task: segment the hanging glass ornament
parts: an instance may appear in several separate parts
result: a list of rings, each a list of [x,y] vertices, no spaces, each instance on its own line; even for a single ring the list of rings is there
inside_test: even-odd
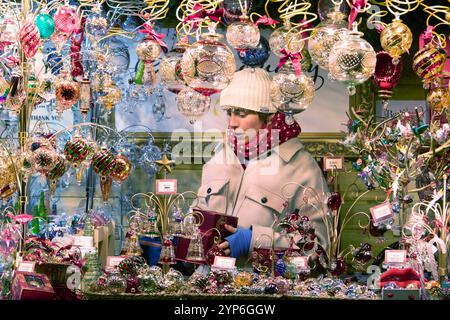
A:
[[[270,55],[270,51],[269,42],[261,34],[260,40],[256,48],[240,51],[238,52],[238,56],[241,62],[245,65],[252,67],[262,67],[269,57]]]
[[[190,87],[204,95],[208,96],[221,91],[230,83],[234,75],[236,67],[234,56],[231,50],[223,43],[218,40],[223,36],[218,34],[211,28],[210,32],[204,35],[204,39],[197,41],[188,48],[183,55],[181,62],[181,66],[184,79]]]
[[[124,42],[117,37],[111,37],[107,39],[108,61],[110,61],[110,65],[109,68],[117,81],[123,79],[124,75],[128,72],[130,64],[130,53],[128,47]]]
[[[37,52],[38,48],[40,44],[40,37],[39,30],[35,23],[31,21],[26,21],[22,26],[20,30],[20,37],[21,47],[27,59],[33,58]]]
[[[64,34],[69,35],[80,27],[80,21],[76,11],[75,7],[63,5],[58,8],[53,17],[54,22],[56,30],[57,30]]]
[[[17,178],[15,172],[15,168],[11,158],[9,158],[6,154],[2,152],[0,159],[0,176],[2,177],[0,180],[0,196],[3,201],[12,195],[16,191],[17,185]]]
[[[91,102],[91,96],[90,79],[85,77],[81,82],[80,87],[80,104],[79,106],[81,114],[82,114],[83,122],[86,122],[87,115],[90,110]]]
[[[109,199],[109,195],[112,187],[112,178],[109,176],[101,176],[100,181],[100,187],[102,195],[102,199],[104,203],[107,203]]]
[[[198,227],[198,225],[196,217],[193,213],[192,209],[190,208],[188,213],[183,219],[183,237],[186,238],[192,239],[196,230]]]
[[[317,7],[320,20],[323,21],[323,20],[327,19],[329,13],[336,11],[336,5],[333,3],[338,1],[328,0],[319,0]],[[337,10],[346,15],[348,14],[348,7],[346,1],[339,1],[340,3],[341,4],[337,3]]]
[[[19,27],[14,17],[5,17],[2,23],[1,27],[0,42],[7,46],[14,44],[18,42],[18,39]]]
[[[230,24],[234,22],[239,21],[242,15],[250,11],[252,4],[253,0],[225,0],[222,2],[223,12],[223,17],[224,21],[228,24]]]
[[[56,50],[56,54],[61,54],[63,48],[65,44],[66,44],[69,37],[69,34],[56,30],[51,36],[50,38]]]
[[[442,86],[442,78],[437,87],[431,89],[427,92],[427,96],[426,98],[427,104],[430,109],[435,112],[440,112],[444,109],[447,109],[450,105],[450,96],[449,89]]]
[[[226,39],[230,46],[239,51],[243,51],[256,48],[259,43],[260,39],[260,32],[258,26],[251,21],[245,14],[240,19],[240,20],[233,23],[227,27],[226,34]]]
[[[102,8],[100,2],[92,7],[92,12],[86,19],[85,25],[86,27],[87,33],[91,35],[98,41],[108,33],[110,26],[109,20],[102,12]]]
[[[210,96],[206,96],[194,90],[189,87],[186,87],[177,94],[176,99],[177,107],[180,113],[188,119],[191,124],[193,124],[200,118],[208,112],[210,108],[211,100]]]
[[[372,46],[365,40],[360,37],[364,34],[357,31],[357,22],[353,22],[353,29],[347,37],[339,41],[334,45],[329,58],[329,64],[330,74],[332,78],[342,82],[347,85],[349,94],[352,95],[356,93],[355,85],[361,84],[371,77],[374,73],[376,64],[376,54]]]
[[[95,173],[102,177],[107,177],[111,175],[113,173],[116,168],[116,162],[115,157],[106,147],[102,147],[99,151],[94,154],[92,160],[93,169]]]
[[[55,24],[53,18],[46,12],[45,11],[41,11],[41,13],[37,15],[35,19],[35,23],[39,31],[41,39],[48,39],[53,33],[55,29]]]
[[[117,182],[121,183],[128,179],[131,173],[132,169],[132,165],[128,158],[122,154],[118,154],[115,158],[116,165],[115,169],[111,174],[111,178]]]
[[[184,236],[183,223],[183,214],[181,210],[177,205],[175,205],[170,209],[169,218],[169,222],[168,231],[171,237],[182,237]]]
[[[150,176],[154,176],[158,172],[159,168],[154,161],[160,160],[162,157],[162,153],[160,148],[154,144],[153,139],[150,139],[147,145],[142,148],[142,153],[139,158],[138,163],[140,167],[146,174]]]
[[[55,94],[56,98],[56,111],[60,114],[65,110],[70,108],[80,99],[81,89],[79,83],[71,79],[67,70],[62,70],[56,80],[56,90]]]
[[[427,44],[414,55],[413,62],[413,69],[416,74],[423,80],[425,89],[429,88],[430,86],[429,82],[434,78],[439,75],[444,67],[447,58],[447,54],[445,50],[432,41]]]
[[[184,39],[176,43],[173,49],[169,53],[164,56],[159,65],[159,72],[161,79],[162,84],[170,91],[176,94],[182,90],[185,86],[181,68],[181,60],[184,53],[189,46],[186,39]]]
[[[204,251],[202,236],[198,228],[197,229],[194,233],[193,237],[190,241],[186,257],[186,260],[193,263],[197,263],[202,264],[206,262]]]
[[[160,44],[156,41],[149,37],[146,37],[136,48],[136,53],[139,59],[143,61],[145,62],[143,63],[152,63],[159,58],[162,52],[162,50]]]
[[[174,264],[176,263],[174,250],[173,243],[167,236],[164,236],[164,238],[160,255],[160,258],[158,262],[163,265],[169,265]]]
[[[272,79],[270,89],[271,87],[271,97],[274,104],[278,110],[286,115],[286,124],[292,124],[294,120],[292,115],[305,111],[312,103],[315,92],[314,83],[311,78],[303,73],[298,73],[294,68],[292,62],[288,61]]]
[[[329,57],[334,45],[348,36],[347,24],[344,19],[345,15],[338,11],[334,11],[329,13],[326,19],[314,28],[308,41],[308,50],[313,61],[319,65],[323,69],[328,70]]]
[[[101,98],[103,105],[107,110],[112,110],[113,107],[121,101],[122,96],[122,92],[118,86],[114,84],[111,84],[111,86],[105,90],[106,94],[102,97]]]
[[[58,155],[55,150],[55,149],[49,146],[42,146],[31,152],[30,156],[29,161],[32,165],[34,170],[35,171],[43,175],[48,174],[50,170],[54,167],[55,164],[58,159]]]
[[[393,59],[387,52],[382,51],[376,54],[376,65],[374,75],[375,83],[377,84],[379,97],[383,99],[388,99],[391,97],[393,88],[396,86],[400,78],[402,70],[402,62],[400,59],[398,63],[394,64]]]
[[[300,52],[304,45],[304,41],[302,41],[302,33],[293,31],[290,21],[286,20],[282,26],[278,28],[270,34],[269,42],[270,48],[273,53],[279,57],[283,55],[282,50],[284,49],[290,52]]]
[[[68,162],[72,165],[75,170],[77,182],[79,186],[81,183],[83,173],[86,167],[87,158],[91,154],[92,150],[89,144],[86,140],[82,138],[81,134],[78,130],[73,136],[71,140],[66,143],[64,149],[64,154]]]
[[[143,234],[147,237],[154,238],[159,237],[158,221],[158,217],[156,211],[152,207],[147,213],[147,219],[144,223],[144,227]]]
[[[380,40],[382,48],[393,57],[393,64],[398,64],[400,60],[399,59],[403,53],[407,52],[411,46],[413,39],[411,31],[397,16],[393,21],[384,28],[383,29],[380,35]]]
[[[53,195],[56,189],[58,179],[60,178],[66,173],[67,169],[66,161],[63,156],[59,155],[58,156],[56,162],[56,163],[52,169],[48,172],[47,176],[50,186],[50,193]]]

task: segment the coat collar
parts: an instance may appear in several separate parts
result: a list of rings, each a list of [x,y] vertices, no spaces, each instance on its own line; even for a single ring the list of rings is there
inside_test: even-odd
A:
[[[300,142],[299,138],[292,138],[279,146],[267,152],[277,153],[284,162],[289,162],[294,155],[305,146]],[[226,163],[231,164],[238,164],[239,160],[238,159],[231,148],[229,147],[227,143],[220,143],[216,148],[216,152],[220,153],[220,157],[224,157],[226,159]]]
[[[303,148],[303,144],[300,142],[299,138],[292,138],[274,149],[285,162],[289,162],[294,155],[300,150]]]

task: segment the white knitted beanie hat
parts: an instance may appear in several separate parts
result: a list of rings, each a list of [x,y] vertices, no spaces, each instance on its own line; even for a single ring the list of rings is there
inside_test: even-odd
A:
[[[246,109],[262,113],[274,113],[277,111],[271,100],[270,88],[271,78],[269,74],[266,70],[259,68],[246,68],[235,73],[231,83],[220,93],[220,104],[222,108],[227,109],[231,107]]]

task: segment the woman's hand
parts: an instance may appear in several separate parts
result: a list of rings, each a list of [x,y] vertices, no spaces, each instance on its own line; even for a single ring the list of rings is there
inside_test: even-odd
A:
[[[220,243],[218,247],[223,250],[225,255],[228,256],[230,256],[231,252],[228,241],[222,241],[224,242]],[[232,233],[233,235],[237,230],[238,229],[234,227],[227,224],[224,225],[224,226],[226,230]]]

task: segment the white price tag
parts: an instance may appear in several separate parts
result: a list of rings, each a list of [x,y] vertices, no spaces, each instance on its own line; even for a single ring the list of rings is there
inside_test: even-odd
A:
[[[34,272],[36,262],[28,261],[21,261],[17,269],[17,271],[22,272]]]
[[[107,256],[106,265],[110,267],[114,267],[120,264],[120,262],[124,260],[125,258],[126,257],[116,256]]]
[[[297,269],[305,269],[309,268],[308,263],[308,261],[309,257],[305,256],[299,256],[297,257],[292,257],[290,261],[295,265]]]
[[[324,171],[340,171],[344,170],[344,158],[343,156],[339,156],[333,157],[324,156],[323,161],[324,167]]]
[[[224,270],[234,269],[235,267],[236,258],[220,256],[215,256],[214,263],[212,267],[218,269],[226,269]]]
[[[388,220],[393,218],[394,214],[392,208],[392,207],[389,201],[388,201],[378,205],[370,208],[370,211],[375,224],[377,224],[382,221]]]
[[[177,192],[177,180],[175,179],[159,179],[157,180],[156,181],[156,194],[176,194]]]
[[[390,264],[402,264],[407,262],[406,257],[407,253],[406,250],[386,250],[385,253],[385,263]]]
[[[83,247],[93,247],[93,237],[89,236],[73,236],[74,240],[73,246]]]

